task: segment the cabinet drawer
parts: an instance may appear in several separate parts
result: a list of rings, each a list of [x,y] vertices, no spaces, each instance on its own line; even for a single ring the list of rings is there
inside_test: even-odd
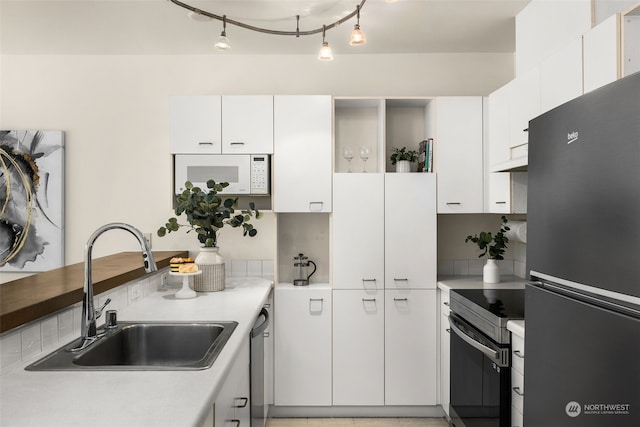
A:
[[[512,369],[511,371],[512,393],[512,405],[521,412],[523,412],[524,394],[525,394],[524,385],[524,379],[523,375]]]
[[[514,369],[522,375],[524,375],[524,358],[525,354],[524,345],[524,339],[516,335],[512,335],[512,369]]]
[[[511,408],[511,426],[514,427],[523,427],[523,414],[518,409],[513,406]]]

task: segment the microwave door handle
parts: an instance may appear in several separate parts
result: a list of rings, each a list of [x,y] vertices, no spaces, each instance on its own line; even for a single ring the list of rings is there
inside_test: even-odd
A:
[[[495,360],[499,359],[499,354],[494,350],[478,342],[466,334],[452,321],[450,325],[451,330],[469,345]]]

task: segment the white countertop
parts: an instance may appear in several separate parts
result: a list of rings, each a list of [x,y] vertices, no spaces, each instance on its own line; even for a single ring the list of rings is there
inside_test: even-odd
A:
[[[507,329],[513,333],[513,334],[523,338],[525,337],[525,320],[511,320],[507,322]]]
[[[515,276],[501,276],[501,282],[496,284],[483,283],[482,276],[451,276],[447,277],[439,277],[437,283],[438,288],[448,292],[452,289],[480,289],[484,288],[493,289],[524,289],[526,281],[525,279]]]
[[[210,369],[194,371],[122,371],[26,372],[23,368],[35,359],[2,374],[0,389],[0,425],[13,426],[132,426],[169,426],[173,427],[198,425],[204,420],[224,381],[243,340],[249,339],[249,333],[262,306],[267,300],[273,282],[259,278],[243,277],[227,279],[226,288],[223,292],[199,293],[195,299],[177,300],[173,297],[177,288],[155,293],[118,312],[119,321],[237,321],[238,325],[224,348]]]

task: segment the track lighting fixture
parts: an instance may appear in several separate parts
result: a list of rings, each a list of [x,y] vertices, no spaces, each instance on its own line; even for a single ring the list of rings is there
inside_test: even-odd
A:
[[[222,51],[226,51],[226,50],[230,49],[230,42],[227,36],[226,35],[226,15],[224,15],[223,18],[223,30],[218,38],[218,40],[215,45],[215,48]]]
[[[347,14],[333,23],[327,24],[319,28],[301,31],[299,26],[300,22],[300,15],[296,15],[296,27],[295,31],[288,31],[276,30],[254,26],[235,20],[227,19],[226,15],[220,16],[194,7],[179,0],[169,0],[174,4],[188,10],[191,18],[198,21],[204,21],[215,19],[223,22],[223,30],[215,46],[218,50],[226,50],[230,49],[229,39],[226,35],[226,23],[257,32],[274,35],[294,36],[298,37],[316,34],[322,32],[323,40],[321,51],[318,57],[321,60],[329,60],[333,59],[331,49],[325,39],[325,35],[326,31],[334,28],[349,20],[355,16],[357,20],[349,40],[349,45],[360,45],[366,43],[366,38],[359,25],[360,11],[367,0],[361,0],[354,11]],[[388,2],[394,2],[398,0],[385,0]]]
[[[360,28],[359,22],[360,16],[360,6],[358,5],[356,10],[357,12],[356,17],[357,15],[357,22],[351,34],[349,45],[360,45],[366,43],[366,37],[364,33]]]
[[[328,44],[329,43],[325,41],[325,33],[326,29],[324,25],[323,28],[323,37],[322,46],[319,53],[318,58],[320,60],[325,61],[329,61],[333,60],[333,56],[332,51]]]

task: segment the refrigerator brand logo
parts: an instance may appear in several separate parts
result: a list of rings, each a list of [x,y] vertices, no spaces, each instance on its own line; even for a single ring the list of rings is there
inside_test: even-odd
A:
[[[581,407],[579,403],[574,401],[571,401],[566,405],[565,410],[566,414],[570,417],[577,417],[581,412]]]
[[[579,136],[579,133],[576,131],[572,132],[567,134],[567,144],[570,144],[578,140]]]

